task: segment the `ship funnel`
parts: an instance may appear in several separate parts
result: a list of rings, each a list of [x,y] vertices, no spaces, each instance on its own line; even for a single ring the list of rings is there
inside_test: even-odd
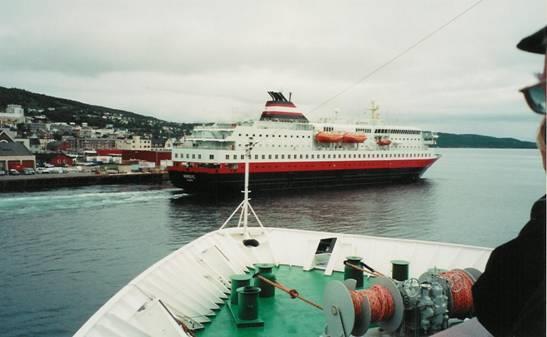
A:
[[[281,92],[267,91],[272,100],[266,102],[265,107],[260,119],[261,121],[288,122],[308,123],[307,119],[291,100],[292,98],[292,91],[289,95],[289,101]]]

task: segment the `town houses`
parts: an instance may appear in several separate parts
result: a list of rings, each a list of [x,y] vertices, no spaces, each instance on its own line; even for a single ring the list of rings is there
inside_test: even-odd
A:
[[[87,122],[73,122],[51,121],[46,116],[48,112],[52,112],[56,108],[28,109],[31,113],[26,116],[24,106],[9,103],[7,106],[0,106],[0,145],[3,149],[0,153],[0,173],[26,168],[33,169],[41,165],[68,166],[86,161],[85,153],[98,153],[99,157],[91,156],[95,160],[99,158],[108,161],[124,158],[124,160],[140,160],[153,163],[153,167],[163,167],[170,164],[171,154],[171,149],[179,140],[169,128],[164,127],[163,134],[158,136],[147,130],[132,130],[127,127],[123,128],[118,126],[126,124],[120,116],[106,116],[105,121],[113,121],[119,123],[104,123],[99,127]],[[115,157],[109,159],[109,155]]]

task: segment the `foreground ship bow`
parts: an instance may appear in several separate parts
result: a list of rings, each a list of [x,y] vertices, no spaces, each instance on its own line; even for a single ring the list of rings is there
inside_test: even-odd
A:
[[[226,228],[222,227],[191,242],[159,261],[120,290],[83,325],[74,337],[132,336],[149,337],[155,336],[190,337],[229,336],[310,337],[389,336],[428,336],[443,330],[472,315],[471,287],[483,269],[490,253],[489,249],[458,245],[347,234],[264,227],[246,227]],[[457,335],[452,332],[445,336],[477,336],[476,331]],[[393,269],[392,278],[381,276],[378,271],[388,274]],[[475,328],[482,329],[475,321]],[[376,273],[367,269],[373,267]]]
[[[239,192],[243,183],[245,149],[248,144],[255,143],[250,165],[252,191],[316,188],[411,181],[418,179],[439,157],[428,147],[435,144],[435,134],[410,127],[382,124],[377,106],[372,105],[370,118],[367,122],[352,124],[343,124],[336,121],[312,123],[280,92],[269,92],[271,100],[267,101],[259,121],[234,124],[217,124],[195,128],[191,136],[185,138],[184,142],[175,148],[172,153],[173,166],[169,168],[169,176],[174,185],[192,193],[203,192],[211,193],[232,191]]]
[[[490,251],[484,248],[418,241],[402,240],[346,234],[296,230],[264,227],[249,202],[249,159],[252,149],[248,146],[244,160],[244,199],[220,228],[193,241],[156,263],[119,291],[82,326],[74,336],[171,336],[175,337],[216,336],[319,336],[323,337],[378,336],[427,336],[440,332],[443,337],[490,336],[474,317],[461,325],[463,319],[473,317],[472,286],[480,276]],[[239,218],[236,228],[227,228],[231,220]],[[253,215],[257,226],[250,228],[248,220]],[[390,269],[392,278],[381,274]]]

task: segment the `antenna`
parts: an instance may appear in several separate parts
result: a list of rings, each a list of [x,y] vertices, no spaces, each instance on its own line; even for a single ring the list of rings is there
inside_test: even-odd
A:
[[[379,111],[379,105],[373,100],[370,105],[369,110],[371,114],[371,122],[375,124],[377,124],[379,121],[380,123],[380,115],[378,111]]]

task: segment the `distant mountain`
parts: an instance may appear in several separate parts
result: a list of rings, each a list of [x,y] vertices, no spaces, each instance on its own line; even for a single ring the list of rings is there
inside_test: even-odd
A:
[[[523,141],[513,138],[499,138],[488,136],[469,134],[464,134],[438,133],[437,146],[443,148],[506,148],[525,149],[536,148],[535,142]]]
[[[112,124],[115,128],[126,128],[133,132],[140,134],[148,133],[158,137],[171,137],[180,136],[192,129],[195,124],[189,123],[177,123],[165,121],[153,117],[140,115],[132,112],[122,110],[87,104],[69,99],[59,98],[15,88],[6,88],[0,86],[0,111],[4,110],[7,104],[17,104],[23,106],[26,116],[34,116],[43,115],[52,122],[74,122],[78,124],[85,122],[90,126],[103,127],[108,124]]]

